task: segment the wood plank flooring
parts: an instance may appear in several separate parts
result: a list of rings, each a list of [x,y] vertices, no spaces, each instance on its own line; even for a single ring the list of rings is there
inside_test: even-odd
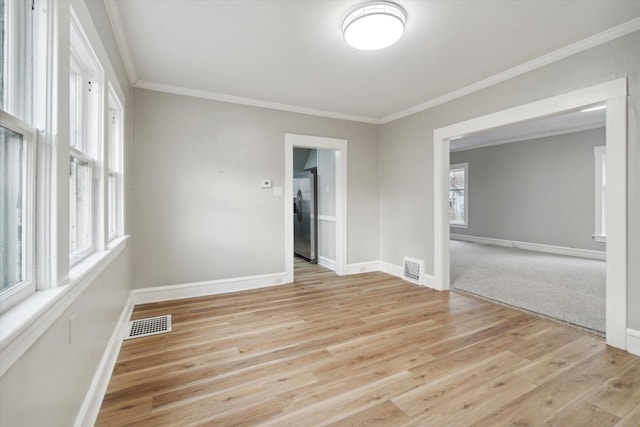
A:
[[[425,289],[380,272],[340,277],[319,266],[295,262],[295,283],[266,289],[136,306],[132,319],[173,314],[173,332],[124,342],[99,415],[97,426],[194,426],[215,425],[314,426],[325,425],[446,426],[547,425],[640,426],[640,358],[606,346],[603,340],[505,307],[462,295]]]

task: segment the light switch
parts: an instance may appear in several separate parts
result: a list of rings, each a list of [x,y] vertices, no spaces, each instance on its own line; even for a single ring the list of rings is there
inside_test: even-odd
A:
[[[283,188],[281,187],[274,187],[273,190],[273,195],[276,196],[283,196]]]
[[[270,188],[272,187],[272,183],[270,179],[262,179],[261,178],[260,183],[261,188]]]

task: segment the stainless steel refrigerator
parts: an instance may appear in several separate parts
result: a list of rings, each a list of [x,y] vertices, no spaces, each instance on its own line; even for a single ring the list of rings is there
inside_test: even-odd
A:
[[[301,172],[295,173],[293,181],[294,225],[294,254],[313,263],[317,263],[317,169],[313,168]]]

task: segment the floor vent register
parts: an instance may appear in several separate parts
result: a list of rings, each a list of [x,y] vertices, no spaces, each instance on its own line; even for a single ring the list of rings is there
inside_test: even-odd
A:
[[[172,319],[170,314],[161,316],[147,318],[130,321],[127,333],[124,340],[142,337],[160,334],[172,331]]]

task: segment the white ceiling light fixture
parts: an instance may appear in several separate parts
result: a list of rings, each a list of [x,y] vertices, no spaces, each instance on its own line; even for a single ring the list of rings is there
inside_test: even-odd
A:
[[[403,8],[394,3],[386,1],[370,1],[361,4],[349,12],[343,23],[343,33],[345,41],[351,46],[360,50],[377,50],[385,48],[397,42],[402,36],[404,32],[406,20],[406,13]]]

